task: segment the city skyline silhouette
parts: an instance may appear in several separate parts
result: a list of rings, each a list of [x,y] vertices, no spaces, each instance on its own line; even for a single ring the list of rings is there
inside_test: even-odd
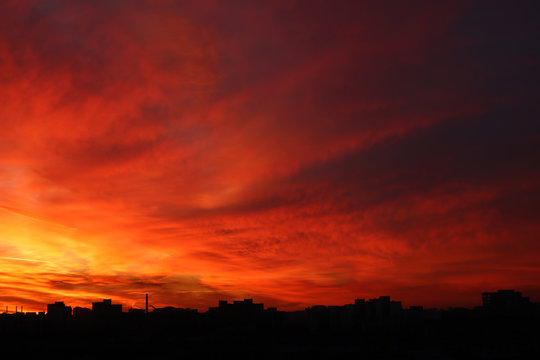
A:
[[[49,307],[54,309],[56,305],[61,309],[69,309],[69,315],[73,315],[75,307],[81,311],[89,310],[96,312],[102,311],[100,306],[104,306],[114,312],[144,311],[146,313],[162,309],[184,309],[183,307],[175,307],[172,303],[159,308],[151,304],[151,294],[145,293],[145,306],[142,308],[135,308],[130,306],[128,310],[123,304],[117,303],[113,304],[112,298],[91,302],[92,308],[81,307],[79,306],[73,307],[61,300],[45,305],[48,311],[30,311],[24,312],[24,307],[15,305],[10,308],[9,305],[5,305],[5,309],[2,313],[6,314],[13,313],[45,314],[49,313]],[[511,299],[519,299],[525,303],[530,304],[534,307],[539,303],[531,301],[529,297],[523,297],[522,292],[511,289],[500,289],[494,292],[483,292],[479,298],[482,300],[482,306],[488,306],[507,297]],[[241,300],[228,300],[218,299],[218,307],[237,304],[241,303]],[[303,309],[291,310],[294,311],[302,311],[308,308],[323,306],[343,307],[351,304],[336,305],[338,304],[314,304]],[[450,306],[446,309],[442,308],[427,308],[434,311],[442,311],[454,308],[463,308],[472,309],[478,307],[478,304],[471,307]],[[254,298],[246,298],[242,301],[251,305],[256,305],[257,308],[264,309],[264,303],[253,303]],[[390,301],[391,296],[386,295],[382,295],[377,298],[370,298],[367,301],[374,301],[383,299]],[[413,309],[424,308],[424,304],[409,305],[409,309]],[[403,309],[401,300],[391,300],[392,303],[399,304],[399,309]],[[362,298],[355,298],[354,303],[366,301],[366,299]],[[215,310],[216,307],[209,306],[206,312]],[[273,306],[269,309],[280,310]],[[199,311],[199,309],[191,309],[188,307],[186,309]],[[498,299],[493,302],[492,298]]]
[[[540,303],[532,302],[518,291],[505,289],[494,292],[481,293],[482,304],[473,309],[451,308],[445,310],[429,309],[418,306],[403,308],[401,302],[386,296],[370,299],[355,299],[353,303],[340,306],[315,305],[300,311],[284,311],[247,299],[232,301],[220,300],[217,305],[201,313],[196,309],[168,307],[123,310],[122,304],[117,304],[108,299],[92,303],[92,308],[71,307],[60,301],[47,305],[47,312],[0,313],[0,342],[7,340],[6,352],[25,356],[40,353],[70,354],[77,353],[88,357],[106,353],[133,357],[164,356],[197,353],[248,352],[261,355],[277,352],[353,352],[384,359],[397,357],[437,359],[469,356],[495,358],[521,358],[540,354],[539,343]]]

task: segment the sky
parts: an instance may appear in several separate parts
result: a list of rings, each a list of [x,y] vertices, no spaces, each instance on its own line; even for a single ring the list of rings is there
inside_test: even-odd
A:
[[[0,2],[0,308],[22,306],[28,311],[44,311],[48,302],[63,301],[72,306],[86,306],[107,297],[128,307],[144,308],[144,293],[150,293],[150,305],[206,309],[219,301],[248,298],[289,311],[317,304],[340,305],[387,294],[407,306],[449,307],[481,305],[481,292],[511,288],[540,302],[540,7],[537,1],[310,1],[8,0]]]

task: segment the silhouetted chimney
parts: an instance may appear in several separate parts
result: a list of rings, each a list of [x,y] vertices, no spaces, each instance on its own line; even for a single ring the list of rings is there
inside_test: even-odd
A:
[[[146,302],[145,313],[148,314],[148,294],[146,294]]]

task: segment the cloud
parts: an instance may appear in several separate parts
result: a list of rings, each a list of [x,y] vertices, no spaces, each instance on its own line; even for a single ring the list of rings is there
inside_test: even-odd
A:
[[[141,293],[151,292],[155,304],[206,308],[220,298],[252,296],[293,309],[319,302],[345,303],[356,297],[390,294],[406,301],[441,306],[456,302],[473,305],[486,284],[525,288],[536,294],[534,261],[537,257],[539,152],[538,99],[538,34],[534,1],[515,8],[491,2],[421,2],[386,5],[351,1],[250,3],[137,1],[4,2],[0,7],[0,216],[0,286],[5,287],[6,301],[28,299],[28,307],[61,297],[82,305],[96,298],[112,297],[131,306],[140,306]]]

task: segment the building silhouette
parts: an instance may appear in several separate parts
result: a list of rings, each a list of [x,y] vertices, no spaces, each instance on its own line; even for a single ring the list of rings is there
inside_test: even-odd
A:
[[[72,309],[70,306],[66,306],[63,301],[59,301],[52,304],[48,304],[47,307],[47,313],[51,318],[55,318],[61,319],[70,317],[72,314]]]
[[[517,292],[513,290],[499,290],[496,292],[483,292],[482,297],[483,307],[488,311],[500,314],[516,314],[526,312],[531,309],[530,298],[522,296],[521,292]]]
[[[269,352],[326,352],[343,351],[360,353],[367,358],[393,359],[398,358],[426,359],[483,358],[512,359],[540,357],[540,305],[514,290],[500,290],[481,294],[482,305],[472,308],[427,309],[418,305],[404,309],[401,302],[393,300],[388,295],[370,299],[355,299],[353,303],[339,306],[315,305],[300,311],[285,312],[248,299],[232,301],[220,300],[217,305],[204,312],[193,309],[168,306],[149,310],[132,308],[124,312],[121,304],[113,304],[110,299],[92,303],[92,308],[77,307],[73,309],[60,300],[47,306],[47,313],[0,313],[0,344],[13,358],[20,349],[29,349],[39,356],[44,352],[73,351],[95,358],[115,348],[116,355],[126,357],[156,357],[181,357],[187,353],[212,351],[225,353],[230,351]]]
[[[112,303],[111,299],[105,299],[101,302],[96,302],[92,303],[92,313],[99,316],[109,316],[107,315],[122,313],[122,305],[120,304],[112,304]]]

